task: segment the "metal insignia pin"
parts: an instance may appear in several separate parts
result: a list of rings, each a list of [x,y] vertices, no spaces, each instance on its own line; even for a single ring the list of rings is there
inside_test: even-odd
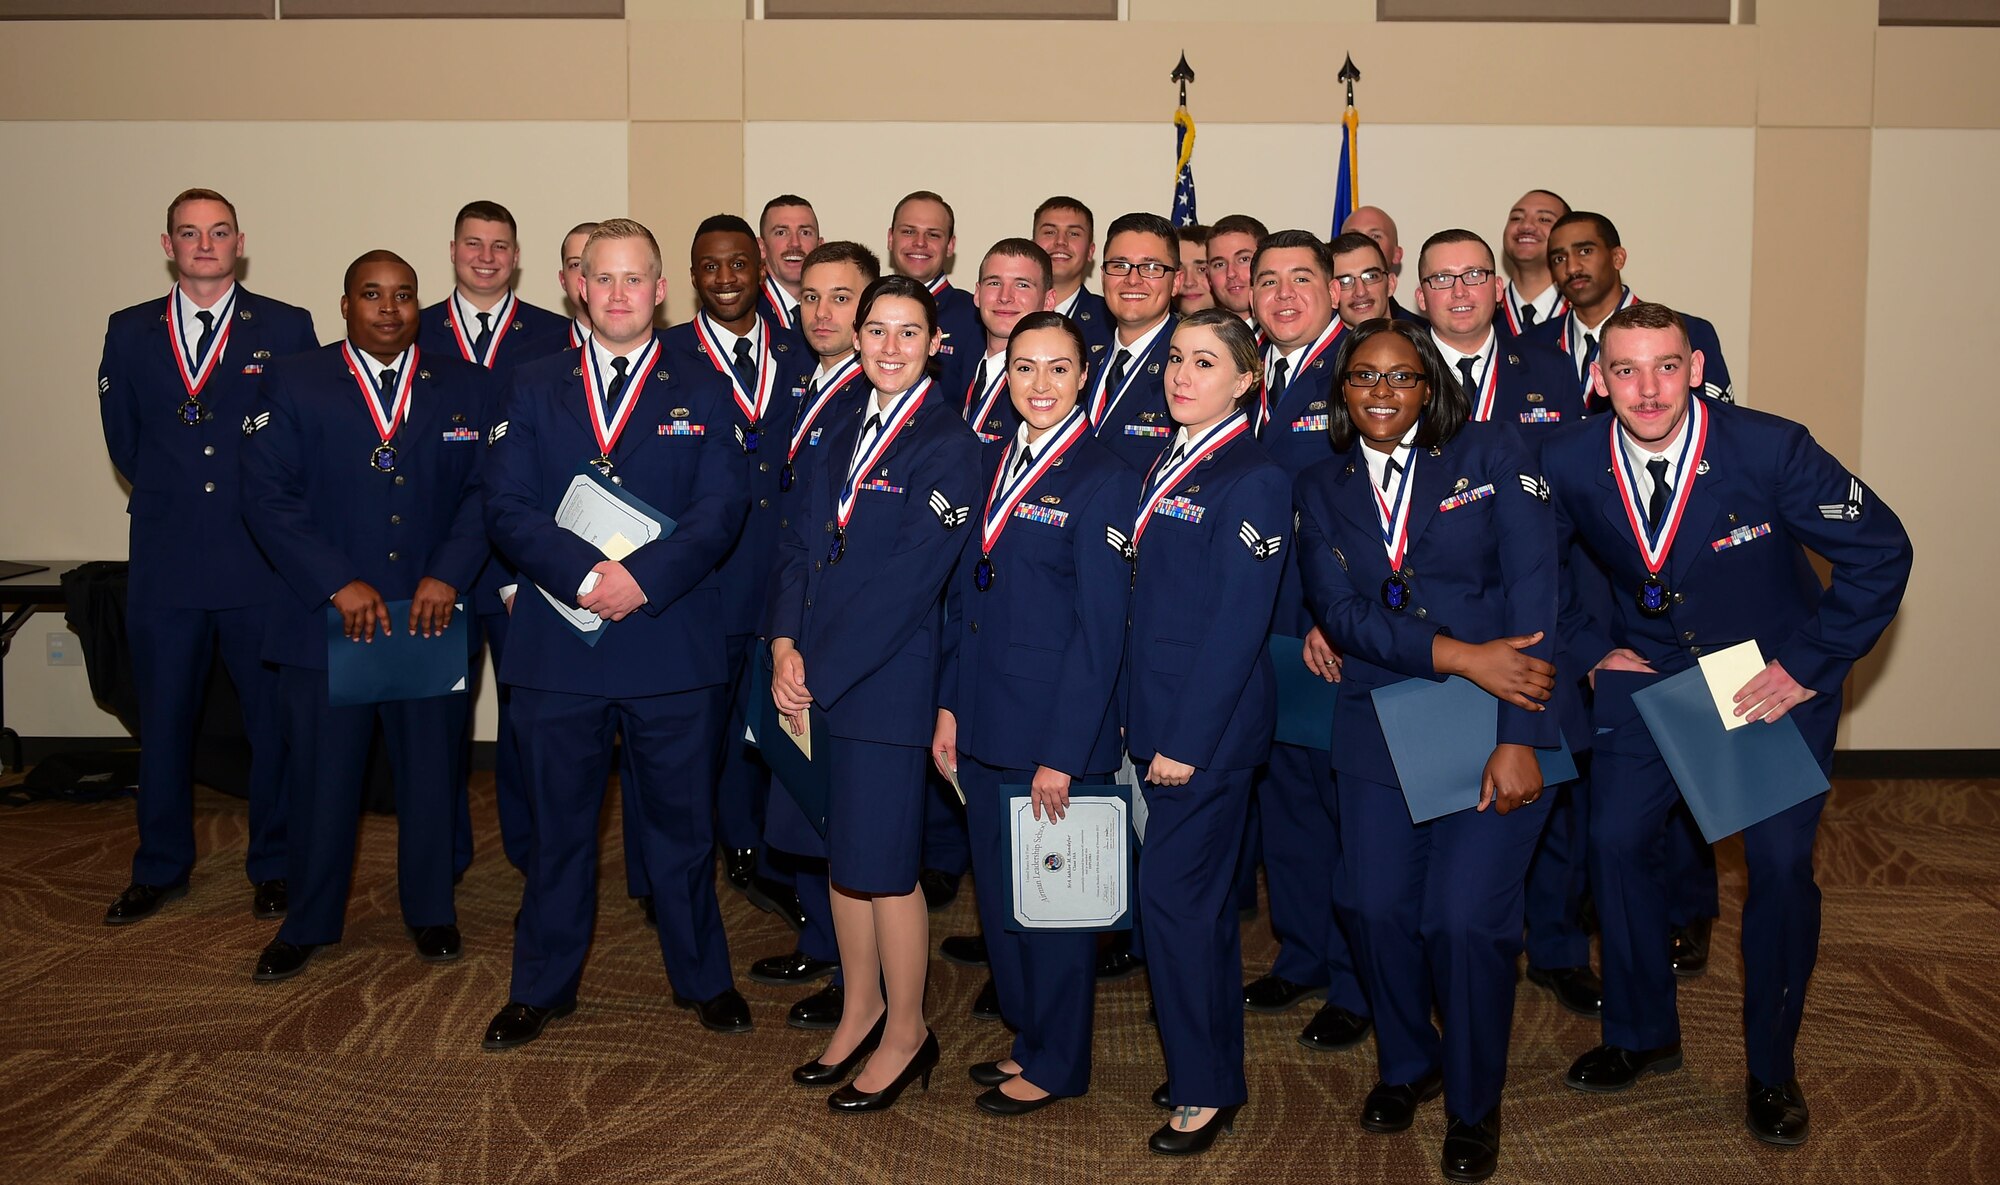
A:
[[[668,381],[669,375],[667,371],[662,370],[655,372],[655,379],[662,382]]]
[[[1535,392],[1530,392],[1525,395],[1525,399],[1528,403],[1535,404],[1544,402],[1544,397],[1541,393]]]
[[[1040,499],[1043,504],[1052,506],[1059,505],[1061,500],[1059,496],[1053,495],[1045,495]]]
[[[253,313],[248,309],[239,311],[239,316],[241,320],[248,321],[253,319]]]
[[[1156,375],[1160,373],[1161,367],[1159,363],[1155,362],[1148,366],[1147,373],[1152,375]]]
[[[1439,447],[1434,446],[1429,449],[1429,455],[1434,458],[1442,455]]]
[[[253,352],[252,356],[254,360],[268,360],[271,356],[270,350],[258,350]]]
[[[582,377],[583,372],[580,366],[573,369],[573,377]]]
[[[1184,493],[1191,494],[1199,493],[1201,488],[1199,484],[1188,486]]]
[[[1462,493],[1469,489],[1469,479],[1465,477],[1459,477],[1454,484],[1453,489],[1453,495]]]
[[[452,423],[464,423],[466,418],[463,413],[454,413],[452,416]]]
[[[1326,410],[1328,404],[1326,400],[1321,400],[1310,403],[1308,409],[1309,412]]]
[[[511,330],[519,331],[524,329],[524,323],[516,319],[511,325]]]
[[[879,471],[878,477],[885,479],[889,477],[889,471],[886,467]]]
[[[684,419],[689,417],[691,413],[690,409],[685,407],[676,407],[671,410],[670,414],[670,418],[679,419]]]
[[[1519,365],[1520,361],[1518,355],[1510,354],[1507,357],[1507,361],[1509,365]]]
[[[1696,472],[1697,476],[1706,475],[1710,470],[1709,462],[1705,459],[1699,461],[1696,467]]]
[[[429,372],[427,368],[420,368],[418,373],[420,378],[427,380],[432,378],[431,372]]]
[[[1325,360],[1325,358],[1315,359],[1310,368],[1315,370],[1323,368],[1325,364]]]

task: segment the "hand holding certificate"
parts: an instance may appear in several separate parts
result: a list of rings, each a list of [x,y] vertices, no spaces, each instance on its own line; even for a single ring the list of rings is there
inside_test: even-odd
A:
[[[1132,831],[1129,793],[1117,786],[1088,787],[1094,794],[1072,794],[1063,819],[1037,818],[1030,786],[1003,786],[999,802],[1007,812],[1011,862],[1011,930],[1053,929],[1083,931],[1125,929],[1131,927]]]
[[[557,507],[554,522],[598,549],[609,560],[620,561],[643,545],[672,534],[676,522],[613,484],[587,466],[574,477]],[[607,618],[577,606],[537,585],[542,596],[586,643],[595,646]],[[593,569],[577,592],[577,598],[593,597],[605,577],[603,572]]]

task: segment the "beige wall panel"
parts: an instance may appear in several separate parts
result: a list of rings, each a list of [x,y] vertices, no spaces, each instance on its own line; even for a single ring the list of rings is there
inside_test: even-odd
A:
[[[1983,225],[1991,218],[1991,196],[2000,181],[2000,131],[1875,131],[1872,145],[1862,477],[1902,518],[1915,543],[1916,561],[1909,594],[1884,646],[1859,669],[1859,698],[1848,717],[1845,742],[1855,748],[2000,748],[2000,699],[1991,672],[1992,657],[2000,652],[2000,618],[1993,610],[1990,590],[2000,581],[2000,550],[1985,520],[1991,441],[2000,437],[2000,405],[1990,397],[1990,368],[1966,349],[1928,349],[1933,343],[1982,343],[1991,337],[1992,307],[1975,280],[1971,298],[1928,299],[1946,265],[1953,276],[1974,277],[2000,272],[2000,239],[1987,233],[1953,236],[1948,264],[1941,263],[1939,228]]]
[[[1879,128],[2000,128],[2000,31],[1996,28],[1883,28],[1877,31],[1874,125]]]
[[[630,47],[630,117],[637,121],[739,121],[743,116],[743,20],[694,20],[634,20],[628,23]]]
[[[350,21],[299,22],[37,22],[10,24],[0,42],[0,119],[157,120],[363,120],[460,119],[584,120],[623,119],[627,113],[624,70],[578,67],[576,45],[605,46],[609,61],[624,61],[625,25],[616,21]],[[181,75],[191,60],[223,64],[227,70],[191,87]]]
[[[1762,129],[1756,133],[1756,182],[1752,269],[1758,281],[1753,290],[1752,319],[1757,329],[1748,353],[1765,380],[1756,391],[1758,407],[1810,424],[1819,440],[1851,468],[1862,458],[1861,401],[1863,339],[1853,334],[1828,334],[1827,325],[1859,325],[1866,312],[1866,294],[1876,282],[1857,283],[1868,250],[1869,132],[1862,129]],[[1818,294],[1810,303],[1799,299],[1801,291]]]
[[[633,22],[656,20],[688,20],[692,21],[731,20],[740,21],[751,15],[751,0],[626,0],[625,11],[627,20]]]
[[[1227,22],[1257,21],[1264,22],[1333,22],[1366,23],[1375,20],[1376,0],[1239,0],[1235,3],[1219,4],[1212,0],[1128,0],[1127,19],[1132,21]]]
[[[754,220],[758,209],[746,209],[744,181],[744,125],[736,122],[719,123],[634,123],[630,125],[630,213],[652,230],[662,247],[664,273],[671,283],[665,316],[670,323],[690,320],[695,302],[688,276],[688,249],[694,230],[703,218],[716,213],[737,213]]]
[[[1866,23],[1829,20],[1807,22],[1794,18],[1780,22],[1769,14],[1758,26],[1758,122],[1763,126],[1867,127],[1872,117],[1875,31],[1872,17]],[[1773,3],[1766,12],[1780,8]]]
[[[1198,121],[1292,123],[1337,120],[1345,98],[1333,77],[1347,53],[1364,73],[1357,97],[1364,121],[1376,123],[1503,124],[1524,118],[1567,123],[1748,127],[1756,114],[1756,31],[1722,26],[1643,26],[1423,24],[1234,23],[1223,40],[1212,22],[998,22],[976,26],[976,41],[960,22],[840,22],[774,21],[746,26],[748,120],[923,120],[976,123],[1066,122],[1083,116],[1103,122],[1151,122],[1169,117],[1177,94],[1167,77],[1184,49],[1198,77],[1189,102]],[[900,88],[798,86],[796,79],[816,77],[829,57],[867,63],[881,59],[893,43],[899,63]],[[1562,70],[1565,93],[1594,96],[1588,110],[1540,93],[1508,99],[1502,65],[1511,61]],[[1417,67],[1443,61],[1490,63],[1490,84],[1425,85]],[[972,85],[969,71],[980,61],[998,68],[1010,61],[1036,64],[1032,85]]]
[[[467,199],[486,196],[507,204],[520,222],[525,258],[520,294],[532,303],[559,308],[559,236],[573,224],[626,203],[624,123],[354,123],[176,124],[0,122],[0,154],[16,178],[44,178],[47,184],[9,186],[3,205],[8,224],[45,229],[15,244],[15,266],[37,281],[0,290],[0,318],[13,378],[0,387],[0,504],[12,508],[0,528],[0,555],[121,558],[127,553],[124,496],[104,451],[94,392],[105,318],[117,308],[165,294],[170,280],[159,246],[167,200],[183,186],[215,187],[235,200],[244,223],[249,288],[310,308],[323,341],[339,339],[339,276],[353,256],[376,246],[399,251],[417,267],[425,303],[443,298],[451,284],[447,255],[452,216]],[[81,668],[43,669],[40,640],[8,658],[8,724],[27,734],[94,735],[116,730],[108,716],[73,714],[74,699],[33,692],[41,677],[82,680]],[[370,167],[379,162],[396,168],[392,186]]]
[[[1463,224],[1497,242],[1508,209],[1525,189],[1546,186],[1614,218],[1631,252],[1628,279],[1643,296],[1682,306],[1716,322],[1740,391],[1751,387],[1748,347],[1752,133],[1746,129],[1507,128],[1503,135],[1484,128],[1393,125],[1363,129],[1361,197],[1397,218],[1408,256],[1401,295],[1410,302],[1416,251],[1429,232]],[[985,247],[1001,237],[1027,233],[1034,205],[1054,191],[1069,192],[1094,208],[1101,232],[1116,215],[1139,208],[1165,212],[1172,195],[1171,127],[1138,130],[1126,125],[851,124],[821,125],[751,123],[746,130],[745,188],[753,209],[776,192],[797,191],[814,201],[826,237],[853,238],[881,251],[895,199],[915,188],[933,188],[953,203],[960,227],[954,282],[971,285]],[[1194,161],[1201,214],[1209,222],[1231,212],[1255,213],[1269,225],[1328,233],[1337,136],[1329,126],[1209,123],[1201,126]],[[1670,169],[1615,170],[1600,163],[1617,159],[1682,162],[1702,175],[1703,186],[1663,188],[1655,178]],[[992,168],[995,161],[1059,160],[1062,167]],[[1440,184],[1447,158],[1453,163],[1451,183]]]

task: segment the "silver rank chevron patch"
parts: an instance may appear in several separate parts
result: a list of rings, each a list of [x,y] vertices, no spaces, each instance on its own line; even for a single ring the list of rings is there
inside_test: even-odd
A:
[[[1858,521],[1861,516],[1864,504],[1864,489],[1858,479],[1851,477],[1847,497],[1845,501],[1818,505],[1819,512],[1826,520],[1851,522]]]
[[[1264,536],[1251,524],[1246,519],[1241,525],[1239,536],[1255,559],[1260,562],[1266,561],[1278,554],[1282,546],[1283,536]]]
[[[487,437],[488,446],[491,447],[506,435],[509,427],[509,421],[499,421],[490,428]]]
[[[1523,491],[1545,503],[1550,501],[1551,490],[1544,476],[1520,474],[1519,478]]]
[[[935,489],[929,495],[929,506],[937,516],[942,526],[948,531],[963,525],[969,519],[969,507],[952,507],[949,500],[939,491]]]
[[[269,425],[271,413],[266,411],[251,415],[246,415],[243,421],[241,429],[243,435],[247,437],[253,435]]]
[[[1129,562],[1135,558],[1135,551],[1128,536],[1116,527],[1107,525],[1106,530],[1106,540],[1110,547]]]
[[[101,376],[98,381],[98,391],[101,396],[109,393],[110,381],[109,376]]]

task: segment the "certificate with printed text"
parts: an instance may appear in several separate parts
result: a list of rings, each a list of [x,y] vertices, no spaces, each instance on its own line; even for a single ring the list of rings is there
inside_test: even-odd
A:
[[[1133,837],[1129,799],[1116,787],[1076,787],[1100,793],[1072,793],[1064,819],[1036,818],[1027,786],[1005,786],[1001,797],[1008,814],[1012,893],[1010,929],[1112,930],[1130,928],[1133,885]]]

